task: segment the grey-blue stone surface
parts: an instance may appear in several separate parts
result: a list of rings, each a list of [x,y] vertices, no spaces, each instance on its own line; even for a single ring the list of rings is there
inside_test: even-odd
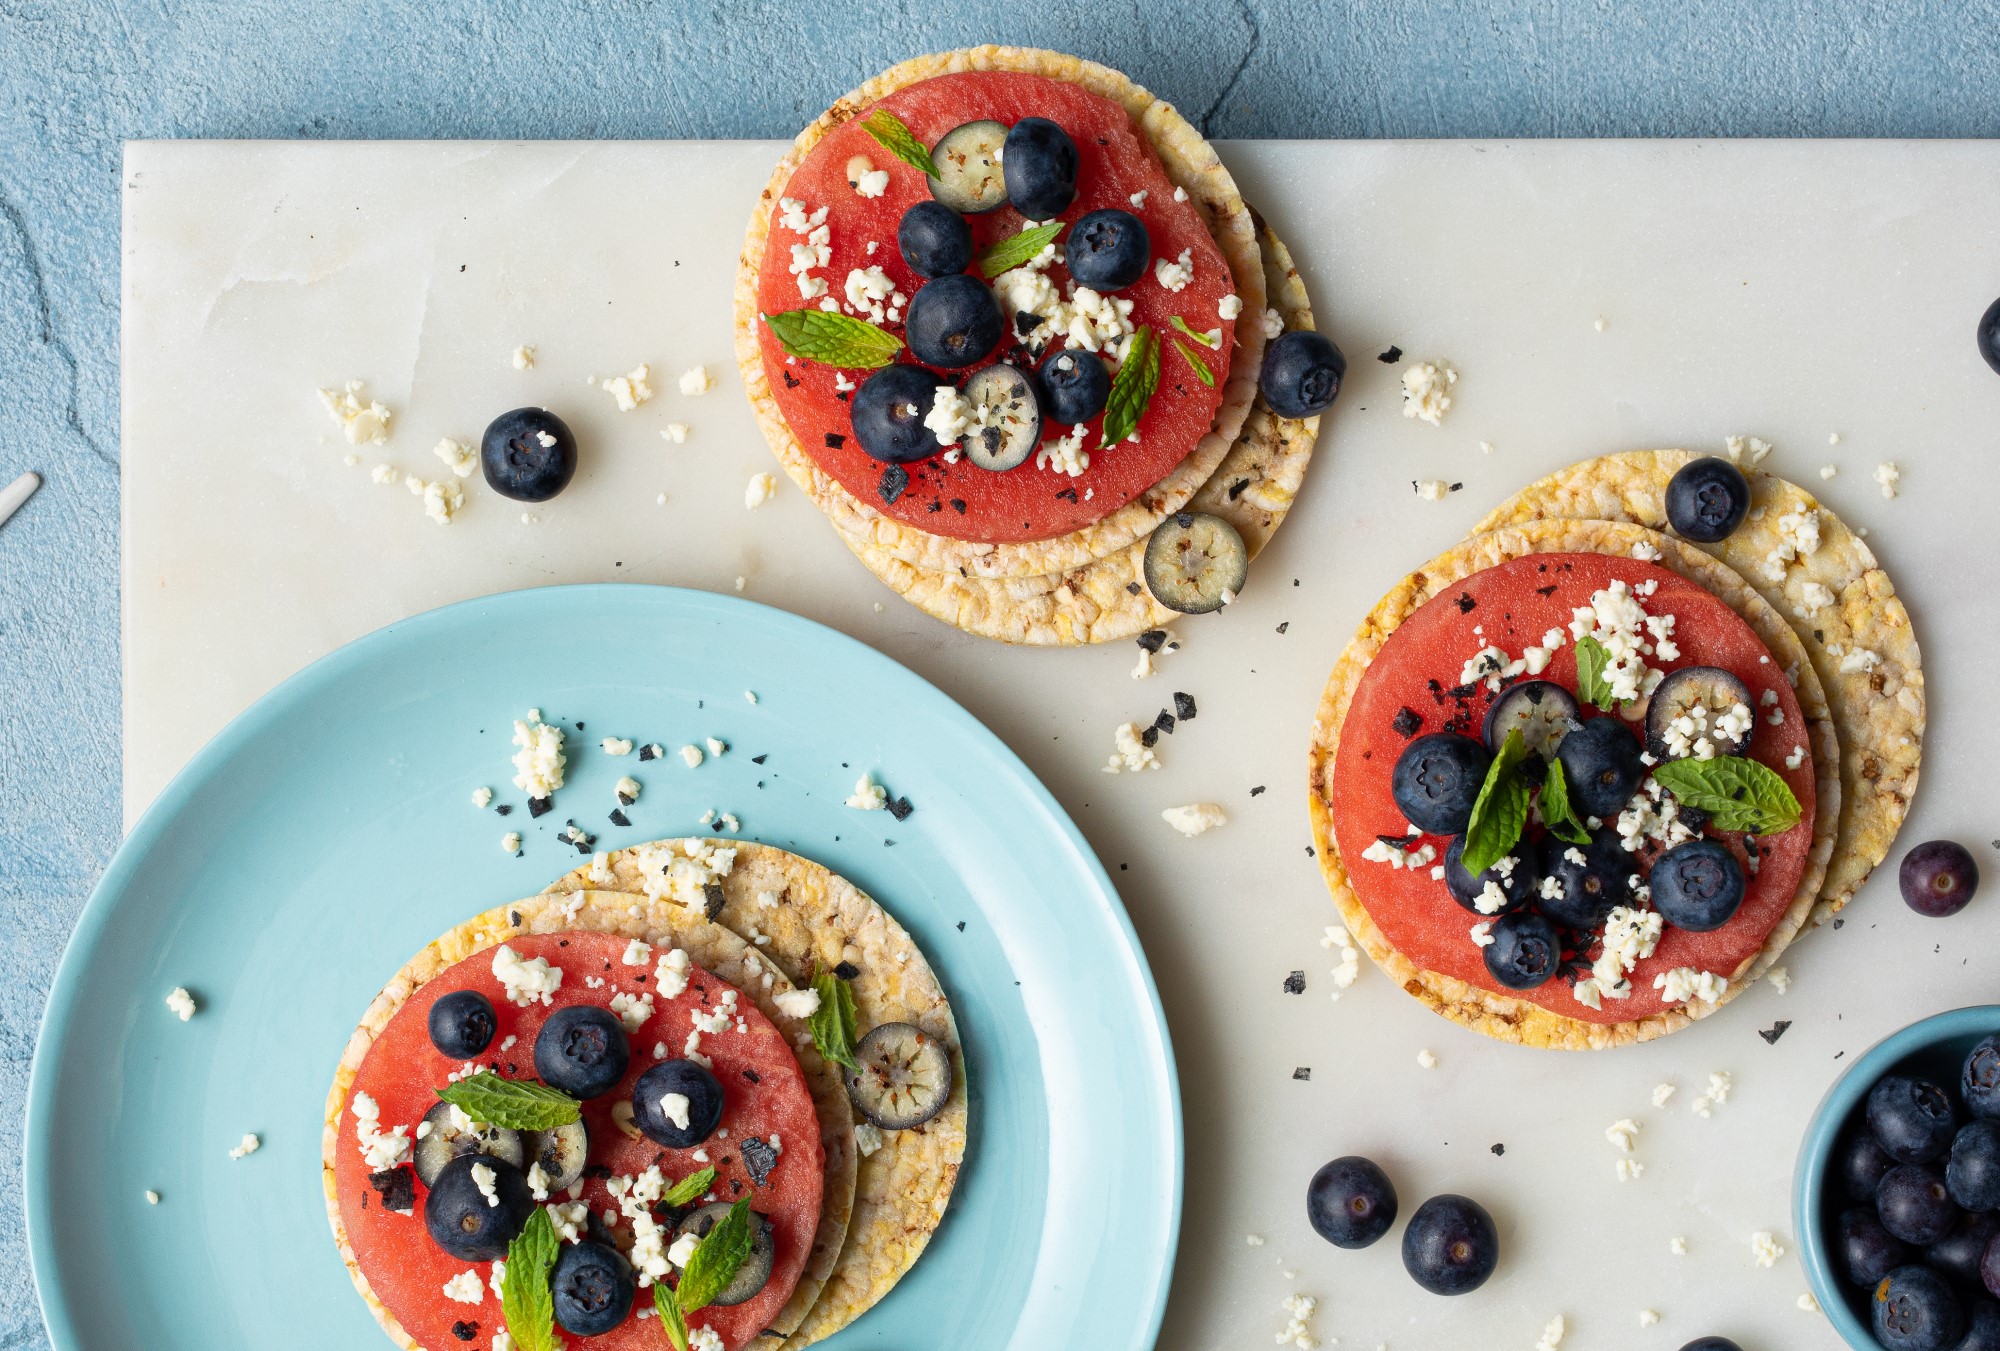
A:
[[[0,0],[0,485],[31,468],[48,484],[0,534],[0,1157],[17,1157],[28,1067],[54,960],[119,838],[118,481],[119,160],[125,138],[637,138],[784,137],[872,72],[914,53],[992,40],[1056,47],[1110,63],[1174,100],[1214,137],[1993,136],[2000,125],[2000,5],[1991,0],[1349,0],[1345,3],[1042,3],[680,3],[620,0],[565,4],[464,0],[365,4],[315,0]],[[29,1279],[16,1188],[0,1192],[0,1351],[47,1345]]]

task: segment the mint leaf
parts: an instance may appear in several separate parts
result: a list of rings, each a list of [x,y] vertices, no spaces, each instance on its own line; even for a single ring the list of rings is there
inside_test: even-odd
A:
[[[1177,314],[1171,317],[1171,325],[1183,335],[1213,350],[1219,348],[1219,339],[1210,337],[1205,333],[1195,331]]]
[[[559,1253],[560,1242],[546,1208],[536,1207],[522,1230],[509,1245],[501,1299],[506,1327],[518,1351],[557,1351],[550,1273]]]
[[[1157,387],[1160,367],[1159,346],[1150,326],[1140,326],[1132,337],[1108,396],[1102,427],[1102,447],[1109,447],[1122,442],[1136,430]]]
[[[687,1324],[676,1292],[663,1281],[658,1281],[652,1286],[655,1310],[675,1351],[688,1351],[689,1335]]]
[[[735,1203],[728,1214],[701,1239],[683,1271],[677,1293],[683,1315],[690,1314],[708,1305],[724,1291],[753,1251],[755,1238],[748,1197]]]
[[[989,280],[1033,260],[1053,241],[1064,227],[1062,221],[1051,221],[998,240],[979,255],[978,261],[982,274]]]
[[[1549,763],[1547,775],[1541,791],[1541,815],[1544,823],[1550,832],[1570,844],[1581,845],[1588,843],[1589,836],[1587,828],[1577,816],[1569,800],[1565,771],[1560,759],[1552,759]]]
[[[708,1192],[713,1185],[717,1175],[711,1166],[687,1177],[667,1191],[662,1199],[666,1205],[678,1208],[687,1206]]]
[[[885,108],[877,107],[863,119],[862,125],[875,140],[897,158],[935,179],[941,176],[928,150],[896,115]]]
[[[1778,834],[1799,823],[1803,810],[1785,779],[1761,763],[1741,757],[1721,756],[1708,760],[1682,759],[1661,764],[1652,771],[1653,778],[1683,805],[1704,813],[1715,828],[1764,835]]]
[[[904,345],[899,338],[868,322],[831,311],[809,308],[762,316],[788,355],[830,366],[852,369],[875,369],[891,364]]]
[[[1175,339],[1174,344],[1177,350],[1191,365],[1198,379],[1206,386],[1212,388],[1215,383],[1215,375],[1204,359],[1179,339]]]
[[[1526,823],[1529,794],[1526,784],[1519,773],[1519,765],[1528,753],[1518,728],[1510,730],[1498,754],[1493,759],[1474,805],[1467,828],[1461,862],[1466,871],[1475,877],[1491,867],[1518,843]]]
[[[1603,711],[1612,711],[1618,704],[1603,673],[1611,664],[1609,653],[1594,636],[1586,635],[1576,640],[1577,679],[1579,696]]]
[[[475,1121],[518,1131],[544,1131],[579,1120],[580,1105],[570,1096],[540,1083],[509,1079],[482,1071],[436,1092],[439,1098],[456,1106]]]
[[[857,1031],[857,1021],[851,990],[834,973],[815,968],[810,984],[819,997],[819,1006],[806,1021],[815,1043],[824,1059],[850,1069],[859,1068],[853,1049]]]

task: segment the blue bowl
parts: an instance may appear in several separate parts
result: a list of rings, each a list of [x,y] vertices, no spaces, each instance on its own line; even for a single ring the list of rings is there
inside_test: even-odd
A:
[[[1856,1351],[1881,1351],[1872,1333],[1865,1292],[1849,1286],[1836,1272],[1827,1226],[1846,1200],[1829,1174],[1838,1142],[1875,1082],[1891,1072],[1923,1075],[1955,1091],[1964,1059],[1979,1040],[2000,1030],[2000,1004],[1964,1008],[1934,1015],[1888,1036],[1855,1060],[1833,1084],[1810,1119],[1793,1175],[1794,1230],[1812,1294],[1844,1341]]]

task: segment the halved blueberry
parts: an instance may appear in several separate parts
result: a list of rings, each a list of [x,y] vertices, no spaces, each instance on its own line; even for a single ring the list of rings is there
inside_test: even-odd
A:
[[[1977,1043],[1967,1057],[1960,1078],[1961,1095],[1969,1112],[1976,1118],[2000,1118],[2000,1034],[1990,1034]]]
[[[1568,690],[1552,681],[1536,679],[1519,682],[1504,689],[1490,706],[1482,724],[1482,739],[1491,751],[1499,751],[1510,731],[1520,731],[1526,748],[1537,753],[1544,759],[1551,759],[1567,734],[1581,723],[1578,701]]]
[[[1910,1262],[1915,1254],[1909,1246],[1889,1233],[1872,1207],[1855,1207],[1843,1212],[1834,1224],[1837,1243],[1835,1255],[1838,1266],[1847,1281],[1860,1288],[1872,1288],[1893,1270]]]
[[[1480,740],[1443,731],[1425,735],[1410,742],[1400,754],[1392,774],[1392,794],[1397,805],[1412,825],[1428,833],[1451,835],[1465,830],[1493,757]]]
[[[1710,839],[1689,840],[1665,851],[1654,864],[1649,877],[1653,903],[1668,924],[1692,932],[1709,932],[1721,927],[1737,914],[1746,894],[1745,874],[1734,853],[1723,843]]]
[[[916,202],[905,213],[898,227],[897,239],[899,254],[920,277],[933,278],[964,272],[973,259],[973,242],[969,226],[960,214],[938,200]]]
[[[1672,528],[1684,538],[1701,543],[1714,543],[1726,538],[1740,526],[1750,508],[1751,488],[1743,472],[1727,459],[1710,456],[1691,461],[1671,477],[1665,496],[1666,513]]]
[[[1441,1295],[1462,1295],[1478,1288],[1491,1276],[1499,1261],[1499,1242],[1496,1228],[1488,1212],[1476,1202],[1462,1196],[1446,1194],[1426,1200],[1412,1216],[1402,1241],[1402,1256],[1407,1273],[1428,1292]]]
[[[1957,913],[1974,897],[1979,880],[1976,862],[1964,847],[1952,841],[1934,840],[1917,845],[1906,854],[1899,868],[1899,886],[1906,904],[1913,910],[1928,917],[1948,917]]]
[[[1876,1200],[1878,1216],[1889,1233],[1907,1243],[1924,1246],[1941,1240],[1958,1221],[1963,1212],[1951,1198],[1943,1170],[1933,1164],[1899,1164],[1883,1177]]]
[[[472,1121],[448,1102],[438,1101],[426,1113],[422,1120],[429,1128],[420,1130],[413,1148],[413,1165],[418,1179],[431,1187],[447,1164],[464,1155],[481,1155],[497,1158],[524,1171],[527,1166],[526,1143],[521,1134],[513,1130],[488,1123]]]
[[[1043,411],[1051,421],[1072,426],[1088,422],[1104,410],[1112,382],[1110,374],[1101,357],[1089,351],[1064,349],[1049,357],[1040,368],[1039,377],[1045,395]]]
[[[924,420],[933,407],[937,389],[945,383],[931,372],[913,364],[899,363],[883,367],[868,378],[853,397],[851,421],[856,438],[864,452],[877,460],[896,466],[932,457],[943,449]]]
[[[444,994],[430,1008],[427,1023],[430,1042],[440,1053],[455,1060],[468,1060],[482,1053],[492,1041],[497,1025],[495,1011],[489,999],[477,991],[461,990]]]
[[[555,1321],[567,1331],[578,1336],[602,1335],[622,1323],[630,1311],[636,1294],[636,1278],[631,1264],[616,1248],[591,1240],[563,1246],[550,1276]]]
[[[1399,1208],[1394,1187],[1384,1171],[1371,1160],[1354,1155],[1331,1160],[1317,1170],[1310,1181],[1306,1198],[1309,1221],[1316,1232],[1329,1243],[1344,1249],[1361,1249],[1375,1243],[1392,1227]]]
[[[1102,292],[1118,290],[1144,277],[1151,254],[1149,235],[1143,223],[1132,212],[1111,208],[1092,211],[1079,218],[1070,229],[1065,242],[1064,263],[1076,283]]]
[[[723,1089],[711,1071],[692,1060],[672,1059],[653,1065],[640,1076],[631,1090],[635,1124],[647,1137],[664,1146],[677,1149],[692,1148],[708,1138],[720,1123],[725,1104]]]
[[[754,1210],[749,1213],[753,1229],[753,1249],[724,1290],[710,1301],[715,1305],[727,1307],[744,1303],[756,1296],[768,1282],[774,1266],[775,1244],[769,1219]],[[719,1201],[691,1211],[675,1228],[676,1237],[691,1234],[698,1239],[705,1239],[714,1226],[727,1216],[732,1208],[732,1203]]]
[[[1042,409],[1035,382],[1028,373],[1008,363],[998,363],[977,370],[967,381],[962,394],[978,415],[978,422],[967,431],[961,443],[966,458],[976,466],[996,473],[1023,465],[1041,443]]]
[[[1646,723],[1647,749],[1659,760],[1741,755],[1748,746],[1756,725],[1756,704],[1745,682],[1731,672],[1713,666],[1694,666],[1673,671],[1661,681],[1648,701]]]
[[[495,492],[514,500],[537,503],[553,498],[569,485],[579,461],[575,439],[565,422],[549,410],[536,407],[522,407],[503,413],[488,425],[481,440],[481,463],[484,480]]]
[[[1008,200],[1000,156],[1009,131],[1004,124],[990,119],[963,123],[949,131],[932,147],[931,158],[939,176],[928,180],[932,196],[950,210],[980,215],[998,208]]]
[[[1965,1332],[1965,1316],[1962,1303],[1943,1277],[1923,1266],[1911,1264],[1891,1272],[1877,1286],[1870,1298],[1874,1336],[1886,1351],[1953,1351]]]
[[[922,1028],[907,1022],[888,1022],[873,1027],[853,1048],[857,1067],[846,1074],[846,1086],[852,1106],[871,1123],[882,1129],[899,1130],[915,1128],[937,1115],[950,1100],[955,1074],[946,1045]]]
[[[1052,220],[1069,207],[1076,195],[1079,157],[1074,141],[1060,125],[1043,117],[1027,117],[1014,124],[1005,137],[1002,163],[1008,200],[1027,220],[1042,221]]]
[[[448,1162],[431,1183],[425,1202],[425,1225],[432,1239],[452,1257],[465,1261],[488,1261],[505,1256],[509,1244],[518,1234],[536,1205],[520,1170],[502,1159],[468,1153]]]
[[[1461,834],[1453,838],[1444,855],[1445,882],[1454,899],[1466,909],[1488,918],[1518,910],[1535,896],[1542,874],[1542,847],[1525,835],[1507,856],[1475,877],[1464,868],[1462,859],[1466,836]],[[1497,897],[1486,894],[1490,885],[1497,893]]]
[[[1871,1132],[1885,1151],[1901,1163],[1923,1162],[1942,1157],[1951,1146],[1958,1123],[1950,1097],[1942,1087],[1928,1080],[1904,1075],[1890,1075],[1877,1082],[1866,1101],[1866,1117]]]
[[[2000,1123],[1989,1119],[1977,1119],[1961,1128],[1955,1135],[1946,1164],[1947,1183],[1955,1200],[1969,1210],[1981,1212],[2000,1210]]]
[[[1163,606],[1184,614],[1210,614],[1232,601],[1246,583],[1249,557],[1247,547],[1236,527],[1222,517],[1206,512],[1180,511],[1154,528],[1142,560],[1142,575],[1148,592]]]
[[[1549,919],[1534,911],[1518,911],[1503,916],[1494,922],[1489,935],[1493,941],[1481,950],[1488,973],[1509,989],[1524,990],[1540,987],[1554,976],[1561,962],[1561,936]]]
[[[579,1179],[588,1163],[589,1142],[587,1125],[580,1119],[545,1131],[527,1133],[522,1136],[524,1155],[523,1169],[531,1173],[534,1166],[541,1169],[545,1188],[552,1192],[568,1187]]]
[[[1537,902],[1540,909],[1558,923],[1580,932],[1599,928],[1614,908],[1630,904],[1636,861],[1612,827],[1600,826],[1582,846],[1551,840],[1545,872],[1554,885],[1543,889]]]
[[[592,1005],[576,1005],[559,1009],[546,1020],[535,1041],[533,1057],[536,1071],[544,1083],[581,1100],[594,1098],[612,1089],[625,1073],[629,1063],[629,1043],[621,1021],[607,1010]]]
[[[1301,419],[1321,413],[1337,399],[1347,368],[1345,356],[1327,336],[1314,330],[1300,329],[1285,333],[1268,345],[1259,377],[1259,389],[1266,403],[1280,418]]]
[[[1640,758],[1642,748],[1633,732],[1618,717],[1596,717],[1564,736],[1556,752],[1563,766],[1570,799],[1578,814],[1610,820],[1625,808],[1646,777],[1646,767]]]
[[[925,364],[950,370],[975,365],[990,355],[1002,340],[1006,327],[993,292],[984,282],[967,273],[957,273],[928,280],[909,302],[904,333],[912,355]]]

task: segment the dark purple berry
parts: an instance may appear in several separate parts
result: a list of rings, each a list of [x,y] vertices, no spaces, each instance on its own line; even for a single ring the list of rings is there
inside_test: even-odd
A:
[[[1905,855],[1899,870],[1899,884],[1904,899],[1911,909],[1924,916],[1941,918],[1955,915],[1972,899],[1978,884],[1978,869],[1975,861],[1965,848],[1952,841],[1936,840],[1917,845]]]

